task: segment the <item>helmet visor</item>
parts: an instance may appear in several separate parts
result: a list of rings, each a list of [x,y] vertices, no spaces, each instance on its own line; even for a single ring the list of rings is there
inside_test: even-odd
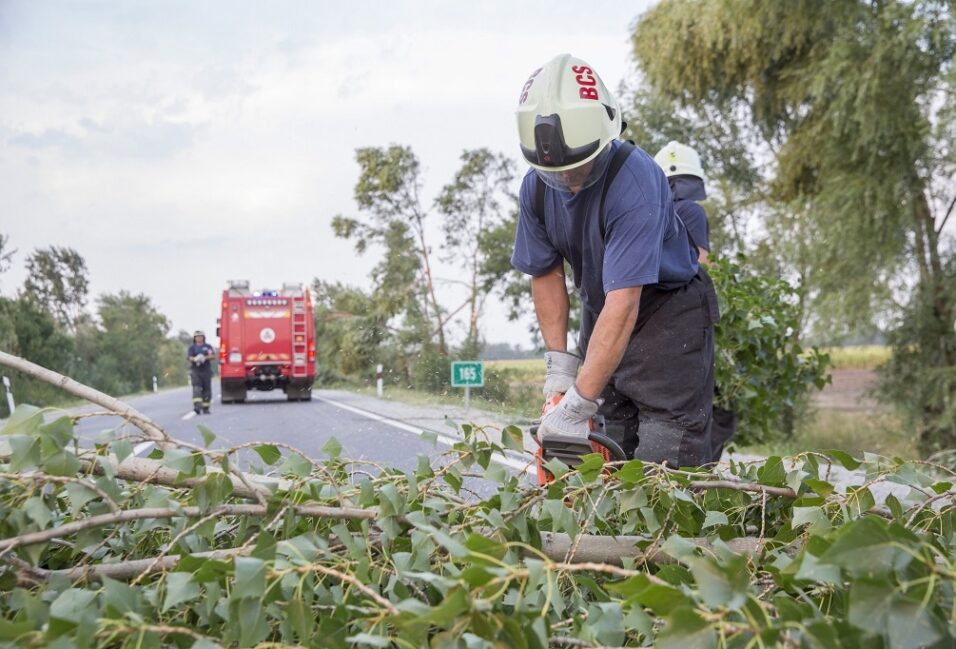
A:
[[[611,144],[609,143],[594,158],[579,166],[561,171],[547,171],[536,168],[535,170],[539,177],[547,185],[561,192],[577,193],[595,184],[605,173],[612,157]]]

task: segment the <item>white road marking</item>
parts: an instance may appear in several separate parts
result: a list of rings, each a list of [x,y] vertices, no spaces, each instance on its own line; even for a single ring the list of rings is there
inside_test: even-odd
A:
[[[189,412],[182,416],[181,419],[184,420],[189,420],[196,416],[196,412],[194,411],[189,411]]]
[[[152,449],[155,445],[155,443],[151,441],[146,441],[136,445],[133,450],[133,456],[139,456],[140,454]]]
[[[324,397],[319,396],[313,393],[313,398],[317,400],[354,413],[370,419],[419,436],[427,430],[423,427],[416,426],[347,404]],[[509,455],[504,456],[494,455],[491,460],[501,465],[530,474],[536,471],[535,467],[527,461],[523,461]],[[462,440],[444,435],[436,431],[427,431],[436,434],[437,442],[450,447]]]

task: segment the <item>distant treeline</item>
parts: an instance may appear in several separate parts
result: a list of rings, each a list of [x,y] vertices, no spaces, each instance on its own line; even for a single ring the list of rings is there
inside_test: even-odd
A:
[[[122,395],[151,389],[154,375],[160,386],[183,385],[187,379],[183,348],[191,337],[182,330],[177,337],[169,337],[170,323],[145,295],[126,292],[99,295],[94,310],[87,310],[88,273],[84,258],[72,248],[52,246],[35,250],[25,260],[27,278],[14,297],[0,297],[0,348],[111,394]],[[11,379],[16,401],[42,406],[62,403],[65,395],[53,387],[5,369],[2,373]],[[9,269],[16,251],[9,248],[9,238],[0,234],[0,274]],[[0,401],[0,417],[9,415],[5,399]]]

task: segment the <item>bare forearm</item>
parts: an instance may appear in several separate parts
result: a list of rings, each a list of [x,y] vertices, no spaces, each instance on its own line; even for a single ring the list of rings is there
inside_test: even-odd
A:
[[[546,349],[556,351],[567,351],[567,334],[569,310],[569,302],[564,275],[563,266],[559,265],[544,275],[531,278],[533,300],[540,330]]]
[[[584,364],[578,376],[576,384],[579,393],[587,399],[597,399],[621,361],[637,319],[641,291],[641,287],[627,289],[623,289],[609,293],[604,307],[597,321],[589,342]]]

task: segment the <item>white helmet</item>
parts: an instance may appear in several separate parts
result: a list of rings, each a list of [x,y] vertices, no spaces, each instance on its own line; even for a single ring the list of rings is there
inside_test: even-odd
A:
[[[516,112],[522,155],[547,184],[557,189],[578,191],[589,186],[602,176],[610,160],[610,143],[623,131],[619,104],[587,62],[563,53],[533,72],[523,86]]]
[[[655,155],[655,161],[664,171],[666,176],[691,175],[703,180],[704,174],[699,155],[693,148],[675,141],[671,141]]]

